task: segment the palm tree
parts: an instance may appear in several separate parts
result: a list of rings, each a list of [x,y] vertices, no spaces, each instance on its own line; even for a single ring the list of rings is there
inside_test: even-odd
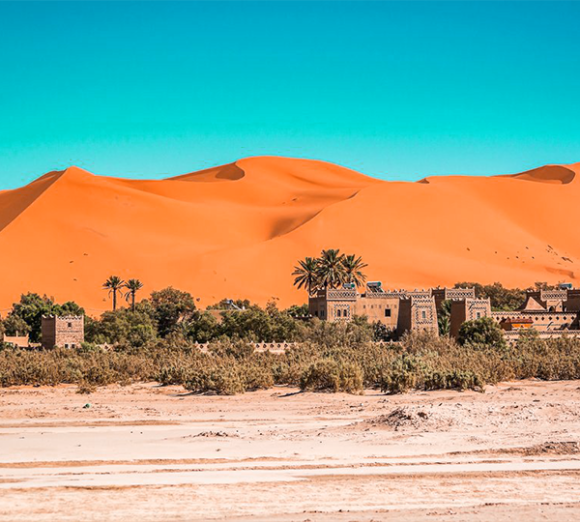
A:
[[[366,275],[361,271],[369,265],[364,263],[361,256],[357,257],[354,255],[346,255],[343,260],[343,264],[346,274],[346,283],[352,283],[358,287],[363,285],[366,281]]]
[[[127,301],[131,300],[131,310],[134,311],[135,309],[135,300],[136,294],[143,286],[142,282],[137,279],[129,279],[123,286],[128,290],[125,296]]]
[[[297,266],[295,266],[292,275],[295,276],[294,284],[299,289],[304,287],[308,292],[309,296],[318,285],[318,279],[317,275],[318,265],[318,260],[307,256],[304,260],[300,260]]]
[[[346,272],[343,263],[344,255],[340,253],[339,249],[322,250],[321,256],[318,262],[318,268],[317,272],[319,281],[319,285],[323,288],[339,288],[346,280]]]
[[[106,281],[103,285],[103,289],[108,290],[108,295],[112,294],[113,298],[112,304],[114,312],[116,310],[117,298],[117,294],[118,292],[122,298],[123,294],[121,290],[124,287],[125,283],[122,279],[117,276],[111,275]]]

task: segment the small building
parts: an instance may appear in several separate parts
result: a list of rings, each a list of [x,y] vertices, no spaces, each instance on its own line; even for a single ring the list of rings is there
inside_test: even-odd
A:
[[[406,331],[429,330],[438,335],[438,314],[444,313],[443,303],[450,302],[450,336],[457,337],[462,324],[467,321],[472,321],[487,317],[493,319],[502,329],[507,339],[514,342],[522,331],[533,329],[542,337],[549,338],[565,335],[580,336],[580,290],[568,286],[553,290],[531,290],[526,292],[526,300],[521,309],[510,311],[492,311],[490,299],[476,298],[474,288],[436,288],[425,290],[385,290],[380,281],[368,282],[365,291],[360,294],[353,285],[335,289],[320,289],[309,297],[309,315],[331,322],[349,322],[355,316],[366,316],[370,322],[380,322],[391,332],[393,339],[400,338]]]
[[[523,329],[529,329],[534,326],[534,322],[532,318],[526,317],[521,317],[519,318],[509,318],[500,322],[500,326],[503,330],[507,331],[511,331]]]
[[[360,294],[355,288],[349,287],[334,289],[321,289],[309,297],[309,312],[313,317],[332,322],[350,322],[354,316],[366,316],[370,322],[380,322],[393,333],[394,337],[399,337],[408,331],[417,330],[429,330],[438,333],[435,299],[431,294],[431,290],[384,290],[379,282],[371,282],[367,284],[366,292]]]
[[[444,301],[454,301],[468,299],[475,299],[475,288],[442,288],[438,287],[431,290],[432,295],[435,299],[436,307],[438,312],[441,311]]]
[[[41,325],[42,345],[43,349],[48,349],[56,347],[73,348],[78,348],[84,341],[84,316],[50,316],[43,316]]]
[[[473,298],[459,299],[452,301],[450,316],[450,335],[453,337],[457,337],[461,326],[464,322],[476,320],[486,317],[490,317],[492,313],[491,308],[490,300],[477,298]]]
[[[29,335],[22,336],[16,335],[18,336],[9,336],[5,334],[3,336],[3,342],[12,346],[16,348],[30,348]]]
[[[526,292],[526,301],[519,310],[509,311],[491,311],[489,300],[477,299],[468,299],[453,301],[451,309],[451,325],[450,332],[452,336],[457,337],[462,322],[478,319],[482,317],[491,317],[509,336],[509,340],[516,340],[522,330],[533,329],[541,335],[548,337],[556,337],[565,334],[577,335],[580,331],[580,293],[578,289],[565,288],[554,290],[531,290]]]

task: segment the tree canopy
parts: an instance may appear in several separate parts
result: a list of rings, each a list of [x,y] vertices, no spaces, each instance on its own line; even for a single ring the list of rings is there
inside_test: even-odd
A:
[[[461,325],[458,336],[458,340],[459,344],[477,349],[490,348],[501,350],[507,349],[507,344],[503,336],[503,332],[497,323],[491,317],[484,317],[479,319],[465,322]]]
[[[42,316],[55,315],[59,316],[70,315],[84,315],[84,309],[77,304],[71,301],[60,304],[56,304],[51,298],[34,293],[28,293],[22,295],[19,302],[13,304],[12,308],[4,322],[5,328],[8,335],[24,334],[28,333],[31,342],[39,342],[41,337],[41,326]],[[28,329],[24,329],[24,325],[27,325]]]
[[[366,276],[363,271],[368,265],[363,261],[362,257],[351,254],[342,254],[339,249],[328,249],[322,251],[318,258],[307,257],[303,260],[299,260],[292,273],[294,277],[294,285],[300,289],[305,288],[310,295],[318,289],[334,288],[338,288],[346,284],[352,284],[357,287],[363,285],[366,281]]]

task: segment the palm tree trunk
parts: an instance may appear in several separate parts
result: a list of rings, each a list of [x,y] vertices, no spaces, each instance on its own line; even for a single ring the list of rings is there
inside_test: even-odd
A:
[[[116,309],[116,290],[113,290],[113,311],[117,310]]]
[[[135,309],[135,291],[132,291],[131,294],[132,299],[132,303],[131,307],[133,313]]]

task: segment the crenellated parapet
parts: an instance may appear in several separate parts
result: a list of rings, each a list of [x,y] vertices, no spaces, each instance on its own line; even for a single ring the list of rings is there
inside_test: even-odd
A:
[[[48,316],[43,316],[41,320],[41,340],[43,348],[48,349],[56,347],[73,348],[78,348],[84,341],[84,316],[58,316],[50,315]]]

